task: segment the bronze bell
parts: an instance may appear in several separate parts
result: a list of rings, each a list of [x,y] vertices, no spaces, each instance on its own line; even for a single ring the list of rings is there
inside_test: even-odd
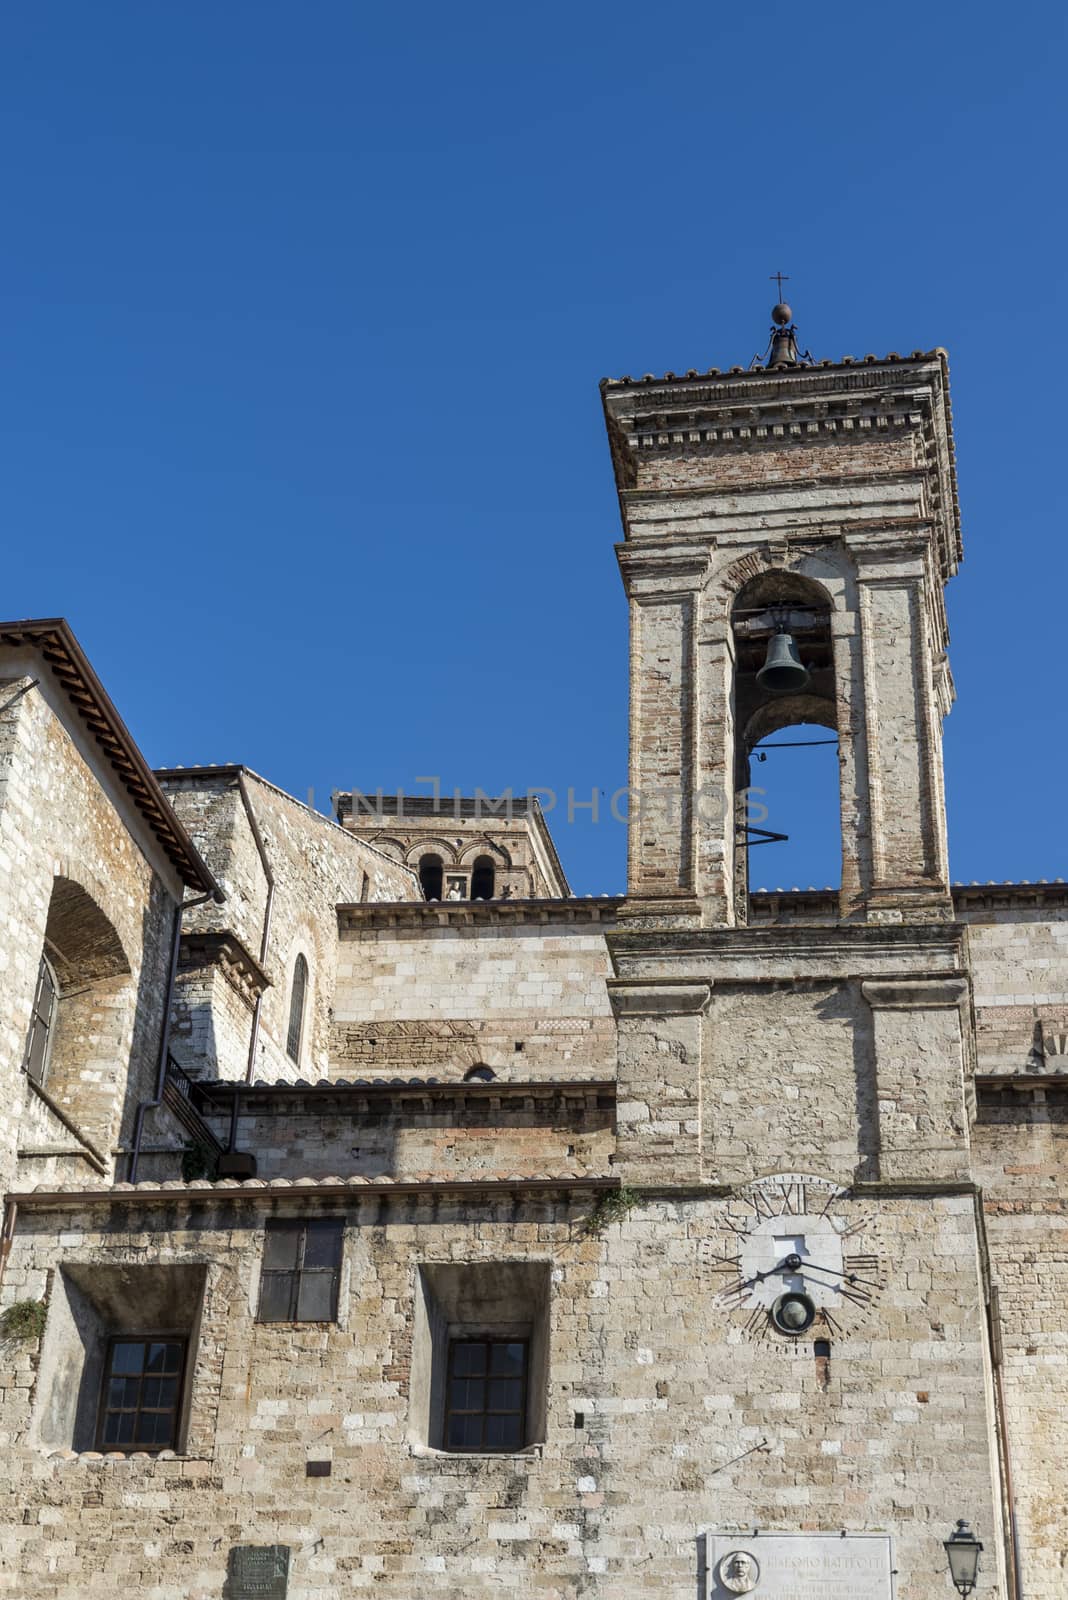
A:
[[[801,661],[793,635],[781,628],[769,641],[765,662],[757,674],[757,681],[761,688],[776,693],[783,693],[802,690],[809,683],[810,673]]]

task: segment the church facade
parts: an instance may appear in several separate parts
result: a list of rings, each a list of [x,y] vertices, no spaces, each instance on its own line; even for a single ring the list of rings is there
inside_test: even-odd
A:
[[[779,309],[765,365],[601,385],[623,527],[617,553],[631,615],[630,821],[627,895],[574,898],[537,804],[339,802],[326,819],[242,766],[150,771],[66,623],[53,619],[0,624],[0,1157],[6,1198],[0,1260],[0,1423],[7,1467],[0,1505],[0,1592],[40,1600],[130,1593],[165,1600],[535,1596],[608,1600],[926,1600],[955,1591],[945,1542],[961,1522],[954,1558],[977,1561],[976,1597],[1061,1600],[1068,1574],[1068,1506],[1061,1486],[1068,1350],[1060,1309],[1068,1292],[1068,885],[950,883],[940,733],[953,698],[944,593],[962,555],[945,353],[813,363]],[[838,739],[843,878],[837,891],[756,893],[748,882],[750,754],[767,735],[805,722]]]

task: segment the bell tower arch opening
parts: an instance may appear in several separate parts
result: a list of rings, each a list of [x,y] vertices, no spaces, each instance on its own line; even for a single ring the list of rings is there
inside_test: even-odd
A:
[[[425,901],[438,901],[442,900],[444,866],[442,858],[438,853],[427,853],[420,858],[418,872]]]
[[[840,884],[842,855],[841,812],[837,763],[830,774],[825,761],[802,766],[802,747],[819,742],[822,756],[836,740],[839,722],[831,631],[831,599],[820,583],[797,572],[773,568],[752,578],[737,592],[730,612],[734,645],[734,886],[736,923],[747,923],[752,869],[751,850],[758,845],[789,850],[792,862],[820,860],[827,883],[827,840],[832,831],[837,843],[833,888]],[[810,846],[819,838],[822,853],[806,852],[792,831],[800,827],[810,828]],[[783,867],[761,861],[760,874],[767,872],[779,883]],[[772,747],[777,752],[769,774],[764,773]],[[794,730],[794,739],[777,738],[788,730]],[[775,775],[773,785],[760,780]]]

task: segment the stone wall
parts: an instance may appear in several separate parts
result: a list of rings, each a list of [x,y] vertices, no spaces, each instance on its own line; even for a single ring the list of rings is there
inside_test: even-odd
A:
[[[408,918],[355,908],[343,915],[330,1058],[334,1075],[427,1071],[458,1076],[480,1061],[502,1074],[524,1077],[605,1076],[614,1072],[615,1030],[605,982],[610,970],[603,932],[581,900],[560,913],[547,901],[524,922],[521,910],[496,917],[491,908],[434,914],[429,906]]]
[[[989,1075],[1014,1075],[1036,1070],[1068,1071],[1068,905],[1042,905],[1031,908],[1010,904],[1001,909],[959,909],[958,913],[968,924],[969,964],[972,976],[976,1026],[977,1072]]]
[[[337,942],[336,906],[340,903],[408,899],[416,893],[413,872],[250,772],[243,775],[275,885],[270,928],[255,1074],[268,1080],[325,1075],[329,1069],[330,1015],[334,989]],[[190,934],[231,930],[251,957],[260,958],[268,886],[254,835],[241,798],[237,768],[171,770],[161,776],[170,800],[227,892],[226,906],[204,908],[188,920]],[[217,988],[222,1010],[212,1022],[210,1047],[205,1038],[203,969],[190,966],[179,986],[176,1051],[179,1058],[183,1038],[190,1041],[187,1063],[215,1077],[242,1077],[246,1071],[251,1013],[243,1027],[234,999]],[[294,968],[301,953],[308,964],[309,977],[299,1061],[291,1060],[286,1049]]]
[[[1068,1499],[1063,1490],[1064,1420],[1068,1412],[1068,1329],[1062,1309],[1068,1301],[1068,1095],[1063,1084],[1040,1088],[1031,1084],[981,1091],[972,1148],[976,1179],[983,1185],[986,1221],[1002,1348],[1008,1430],[1027,1600],[1054,1600],[1068,1586]]]
[[[21,1075],[39,964],[47,930],[60,942],[48,946],[62,988],[53,1035],[54,1064],[45,1085],[68,1120],[110,1158],[121,1135],[127,1136],[137,1100],[151,1095],[159,1045],[174,903],[182,891],[173,872],[111,773],[107,771],[42,666],[31,663],[40,684],[14,701],[11,696],[30,681],[30,668],[0,684],[0,770],[0,903],[5,909],[0,928],[0,1076],[0,1176],[9,1183],[14,1175],[17,1125],[30,1093]],[[93,965],[105,947],[109,965]],[[78,960],[66,964],[75,943]]]
[[[443,1179],[496,1171],[532,1177],[544,1171],[572,1170],[584,1174],[609,1172],[614,1151],[614,1086],[599,1093],[594,1088],[531,1086],[527,1094],[479,1083],[449,1087],[369,1085],[364,1089],[321,1086],[302,1095],[272,1092],[242,1096],[237,1145],[256,1154],[258,1178],[393,1177],[437,1176]],[[229,1102],[203,1114],[221,1142],[229,1135]]]
[[[73,1202],[69,1212],[24,1213],[4,1289],[8,1297],[48,1294],[52,1302],[38,1369],[57,1371],[64,1330],[55,1277],[152,1262],[206,1268],[186,1442],[179,1457],[96,1459],[32,1441],[48,1397],[27,1347],[5,1375],[3,1549],[26,1594],[48,1600],[142,1591],[164,1600],[218,1600],[232,1543],[291,1545],[290,1600],[331,1600],[368,1591],[388,1600],[542,1594],[549,1600],[633,1600],[694,1600],[699,1584],[699,1534],[707,1526],[889,1531],[894,1537],[898,1600],[928,1600],[943,1574],[947,1517],[963,1507],[983,1532],[988,1552],[976,1600],[999,1593],[987,1440],[982,1325],[972,1203],[969,1197],[863,1202],[891,1273],[889,1290],[874,1316],[835,1344],[821,1367],[810,1344],[753,1342],[740,1317],[721,1306],[714,1257],[731,1237],[722,1201],[707,1198],[645,1199],[599,1234],[586,1231],[592,1196],[525,1195],[498,1198],[435,1194],[396,1200],[172,1193],[151,1209],[136,1196],[98,1210]],[[551,1274],[545,1442],[518,1454],[459,1456],[428,1448],[410,1363],[420,1265],[542,1262]],[[296,1216],[309,1204],[346,1219],[340,1314],[336,1326],[255,1323],[264,1215]],[[307,1462],[329,1462],[329,1477],[308,1477]]]

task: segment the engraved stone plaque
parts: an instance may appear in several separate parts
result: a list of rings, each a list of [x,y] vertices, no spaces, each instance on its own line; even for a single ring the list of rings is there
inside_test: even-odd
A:
[[[891,1542],[889,1535],[821,1535],[813,1534],[725,1533],[709,1531],[705,1536],[707,1600],[733,1600],[740,1595],[752,1595],[754,1600],[893,1600],[893,1566]]]
[[[233,1546],[229,1552],[228,1574],[224,1592],[224,1600],[287,1600],[290,1547],[281,1545],[263,1546]]]

